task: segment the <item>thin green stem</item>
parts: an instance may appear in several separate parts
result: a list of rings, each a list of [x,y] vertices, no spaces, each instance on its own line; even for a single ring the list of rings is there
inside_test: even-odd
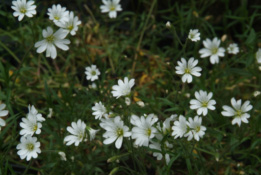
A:
[[[0,45],[12,56],[19,64],[21,62],[19,58],[14,54],[15,53],[11,51],[4,43],[0,41]]]
[[[173,28],[174,37],[176,38],[181,46],[184,47],[182,43],[177,34],[176,29],[173,25],[172,29]]]
[[[27,171],[28,171],[32,164],[32,160],[31,159],[29,163],[26,168],[26,169],[23,174],[24,175],[28,174],[27,173]]]
[[[138,44],[136,50],[135,56],[134,57],[134,61],[132,67],[131,74],[132,78],[134,76],[135,66],[136,68],[136,63],[138,56],[138,52],[140,49],[142,40],[143,40],[144,35],[148,22],[153,10],[155,5],[157,1],[158,0],[153,0],[152,4],[149,11],[148,15],[143,28],[139,38]]]

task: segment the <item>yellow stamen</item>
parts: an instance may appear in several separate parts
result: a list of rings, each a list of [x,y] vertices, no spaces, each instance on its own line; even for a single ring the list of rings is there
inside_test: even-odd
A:
[[[54,36],[52,35],[46,38],[47,42],[52,43],[53,43],[54,39]]]
[[[25,14],[27,11],[23,6],[20,10],[21,13]]]
[[[117,136],[122,136],[123,134],[123,129],[122,128],[118,128],[117,131]]]
[[[150,127],[147,131],[147,135],[150,136],[151,135],[151,131]]]
[[[30,143],[29,142],[26,146],[29,151],[32,151],[34,148],[34,144]]]
[[[214,47],[216,48],[212,48],[211,51],[212,54],[216,54],[218,52],[218,48]]]

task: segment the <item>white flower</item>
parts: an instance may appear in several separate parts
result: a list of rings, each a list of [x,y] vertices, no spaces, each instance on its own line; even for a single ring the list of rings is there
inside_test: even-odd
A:
[[[89,88],[94,89],[98,88],[97,87],[96,83],[93,82],[90,86],[89,84]]]
[[[8,115],[9,111],[8,113],[8,110],[2,110],[7,106],[5,104],[1,104],[0,106],[0,128],[3,126],[7,125],[6,124],[5,119],[4,121],[1,117],[3,117],[7,115]]]
[[[38,112],[34,106],[35,105],[30,106],[29,104],[28,109],[29,111],[27,115],[33,115],[37,120],[37,121],[41,122],[45,121],[45,118],[42,117],[42,114],[38,113]]]
[[[256,52],[256,56],[257,62],[261,64],[261,48],[258,48],[260,49]]]
[[[76,124],[76,122],[72,122],[72,127],[67,127],[67,131],[71,133],[72,135],[67,136],[64,138],[64,142],[68,142],[66,144],[68,147],[68,145],[72,145],[74,142],[75,146],[78,146],[80,142],[82,142],[86,135],[85,133],[86,125],[86,124],[79,119],[77,122]]]
[[[172,136],[174,136],[174,139],[178,138],[179,136],[180,138],[184,136],[184,135],[187,131],[188,130],[186,118],[182,115],[180,115],[179,118],[179,120],[174,122],[174,126],[172,126],[172,131],[173,129]]]
[[[194,30],[190,29],[190,31],[188,37],[191,41],[196,42],[200,40],[200,34],[198,29],[192,29]]]
[[[67,36],[68,32],[66,30],[62,29],[60,29],[54,33],[51,27],[47,27],[47,30],[43,30],[42,34],[45,39],[41,41],[39,41],[35,43],[35,47],[37,48],[37,53],[41,53],[45,51],[46,49],[46,57],[50,57],[54,60],[57,56],[56,46],[61,49],[65,51],[69,49],[70,48],[66,45],[71,43],[70,42],[68,39],[63,39]]]
[[[84,69],[86,69],[85,73],[86,75],[86,79],[89,80],[93,81],[99,78],[97,77],[100,75],[100,71],[97,69],[96,65],[91,65],[91,67],[87,67]]]
[[[80,26],[81,22],[76,15],[74,18],[74,13],[72,12],[70,12],[69,16],[68,21],[61,22],[57,22],[57,26],[58,26],[68,31],[69,34],[69,31],[71,35],[75,35],[77,30],[78,30],[78,26],[79,24]]]
[[[47,118],[51,118],[53,114],[53,109],[51,108],[49,108],[49,115],[48,113]]]
[[[177,115],[175,114],[176,115],[171,115],[169,118],[165,119],[164,123],[163,121],[162,132],[165,134],[171,131],[170,121],[171,122],[172,122],[177,119]]]
[[[158,118],[153,114],[149,114],[147,117],[143,116],[139,117],[134,115],[131,116],[131,122],[135,127],[132,128],[132,139],[136,139],[135,142],[136,145],[141,146],[149,146],[149,141],[156,135],[157,131],[158,130],[154,127],[153,126],[158,120]]]
[[[162,143],[158,143],[161,142],[162,139],[159,139],[159,142],[151,141],[151,144],[149,146],[150,148],[160,151],[160,152],[153,152],[153,156],[157,158],[157,160],[161,160],[163,157],[162,153],[161,152],[162,151],[161,148]],[[169,148],[173,148],[173,145],[168,143],[168,141],[166,141],[163,143],[165,147]],[[168,164],[170,160],[170,158],[169,154],[166,153],[164,157],[165,157],[166,164]],[[162,136],[161,136],[162,138],[164,137]]]
[[[195,140],[199,141],[199,139],[203,137],[204,134],[205,136],[206,127],[201,125],[202,121],[202,118],[197,116],[196,117],[195,115],[194,120],[190,117],[189,118],[187,124],[190,129],[190,131],[186,134],[184,135],[189,137],[188,138],[189,141],[194,137]]]
[[[208,112],[208,109],[213,110],[215,110],[215,106],[216,102],[215,100],[211,100],[213,93],[212,92],[208,93],[205,91],[200,90],[198,93],[196,90],[195,95],[196,99],[192,99],[190,102],[190,108],[194,110],[195,109],[197,110],[197,114],[199,115],[204,114],[202,115],[206,116]]]
[[[128,107],[131,103],[131,99],[129,97],[125,97],[125,102],[127,106],[128,104]]]
[[[228,53],[231,54],[235,54],[235,56],[238,52],[239,54],[239,48],[237,44],[236,43],[232,43],[231,45],[230,43],[227,49]]]
[[[102,1],[104,5],[101,5],[100,8],[102,13],[106,13],[109,12],[109,17],[112,18],[116,18],[117,16],[117,11],[122,11],[121,5],[119,4],[120,2],[120,0],[102,0]]]
[[[170,28],[171,26],[171,25],[170,21],[167,21],[165,25],[166,25],[167,28]]]
[[[117,99],[121,96],[126,96],[130,94],[131,90],[131,89],[134,85],[135,84],[135,80],[133,79],[130,80],[130,82],[126,76],[124,79],[124,83],[121,79],[119,80],[118,81],[118,85],[114,85],[112,88],[113,90],[112,92],[113,96],[117,98]]]
[[[88,133],[89,131],[89,136],[91,142],[96,136],[96,133],[100,130],[96,130],[90,127],[87,127]]]
[[[18,20],[20,21],[24,18],[25,14],[26,16],[31,18],[32,17],[34,16],[32,15],[36,15],[36,5],[32,5],[34,4],[34,1],[30,1],[26,2],[26,0],[15,0],[17,1],[12,1],[13,6],[10,7],[15,11],[13,14],[15,17],[18,17]]]
[[[254,97],[255,97],[259,96],[261,93],[260,91],[256,91],[253,93]]]
[[[31,135],[31,137],[34,133],[36,134],[40,134],[41,132],[42,123],[41,125],[40,121],[39,123],[36,116],[31,114],[32,113],[28,113],[27,117],[26,118],[22,118],[22,122],[20,122],[20,125],[22,129],[20,132],[20,135]]]
[[[32,135],[28,135],[26,136],[22,136],[20,140],[21,143],[18,144],[16,148],[18,149],[18,150],[17,154],[19,155],[21,159],[25,159],[25,157],[27,161],[31,160],[32,156],[33,158],[37,158],[39,153],[41,153],[40,146],[40,142],[37,142],[37,138],[35,137],[30,136]]]
[[[67,12],[65,7],[61,7],[61,5],[59,4],[57,5],[53,5],[52,8],[48,8],[48,13],[47,13],[49,17],[49,19],[53,21],[56,25],[60,22],[62,23],[65,22],[69,21],[69,12],[68,10]]]
[[[192,81],[192,75],[196,76],[197,77],[201,76],[201,75],[200,71],[203,70],[199,67],[194,67],[198,64],[198,60],[194,60],[194,59],[195,58],[191,57],[188,62],[183,58],[181,58],[181,63],[179,60],[178,62],[178,66],[174,67],[176,68],[176,73],[182,75],[183,75],[182,78],[182,82],[186,82],[191,83]]]
[[[60,151],[58,153],[60,156],[62,161],[67,161],[66,156],[66,154],[64,152]]]
[[[231,99],[231,103],[233,107],[232,109],[230,106],[225,105],[222,107],[224,111],[222,111],[222,115],[228,117],[232,117],[233,115],[232,125],[237,124],[240,128],[241,122],[248,123],[248,118],[250,118],[250,116],[247,112],[251,110],[253,106],[251,104],[250,106],[250,101],[245,101],[242,106],[242,101],[241,99],[237,101],[233,98]]]
[[[102,123],[100,123],[100,126],[107,131],[103,134],[104,139],[105,137],[106,139],[102,142],[105,144],[110,144],[114,142],[115,140],[115,147],[118,149],[120,149],[122,145],[123,139],[123,137],[129,137],[131,136],[131,132],[129,132],[129,128],[126,126],[125,126],[123,122],[119,116],[114,117],[116,118],[112,118],[102,119]]]
[[[203,58],[208,57],[210,56],[210,60],[211,64],[219,63],[219,57],[224,57],[225,49],[223,47],[219,47],[221,41],[217,38],[215,37],[212,41],[209,39],[204,40],[203,43],[203,44],[205,48],[200,49],[199,52],[202,55],[199,57]]]
[[[99,103],[95,103],[95,106],[92,107],[93,113],[91,114],[95,116],[95,119],[97,119],[101,120],[102,117],[107,117],[106,112],[107,114],[107,111],[104,105],[100,102]]]
[[[143,101],[138,101],[136,102],[140,107],[144,107],[145,105]]]

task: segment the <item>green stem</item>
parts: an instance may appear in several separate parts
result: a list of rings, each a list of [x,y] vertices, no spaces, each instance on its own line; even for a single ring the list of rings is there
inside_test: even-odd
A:
[[[26,169],[23,174],[24,175],[28,174],[27,173],[27,172],[31,166],[32,162],[32,161],[31,159],[29,163],[26,168]]]
[[[182,43],[177,34],[176,29],[173,25],[173,30],[174,36],[178,41],[181,46],[184,47]]]
[[[0,41],[0,45],[12,56],[19,64],[21,62],[19,58],[7,47],[4,43]]]
[[[143,39],[143,38],[146,28],[147,25],[150,17],[152,13],[154,7],[157,1],[158,0],[153,0],[152,4],[150,8],[150,11],[149,12],[143,28],[141,34],[139,38],[138,44],[136,50],[135,56],[134,57],[134,61],[132,67],[131,74],[132,78],[134,76],[135,66],[136,68],[136,63],[138,56],[138,52],[140,49],[141,43]]]

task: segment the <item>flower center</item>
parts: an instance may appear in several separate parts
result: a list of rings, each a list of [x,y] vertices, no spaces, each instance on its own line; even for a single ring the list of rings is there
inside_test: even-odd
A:
[[[47,42],[52,43],[54,42],[54,37],[55,36],[51,35],[50,36],[46,38]]]
[[[55,21],[56,20],[60,20],[60,17],[58,16],[54,16]]]
[[[122,128],[118,128],[117,131],[117,136],[119,137],[123,135],[123,129]]]
[[[115,9],[116,9],[114,5],[111,5],[110,7],[110,11],[115,11]]]
[[[78,135],[79,140],[82,140],[84,135],[84,133],[80,132]]]
[[[236,113],[236,117],[240,117],[244,114],[243,113],[241,110],[237,110]]]
[[[208,102],[202,102],[202,107],[207,107],[208,106]]]
[[[20,12],[24,14],[27,12],[26,8],[22,7],[21,6]]]
[[[218,48],[214,47],[216,48],[212,48],[211,51],[212,54],[216,54],[218,52]]]
[[[34,126],[33,124],[32,130],[35,132],[38,128],[37,124],[35,124]]]
[[[197,126],[195,129],[196,132],[199,132],[200,130],[200,126]]]
[[[29,142],[26,146],[27,150],[32,151],[34,150],[34,144],[30,143]]]
[[[190,35],[190,39],[191,37],[193,39],[195,36],[192,32]]]
[[[190,69],[186,68],[185,71],[186,74],[189,74],[190,73]]]
[[[68,26],[68,30],[71,30],[69,31],[73,30],[73,25],[69,25],[71,26]]]
[[[150,136],[151,134],[151,129],[149,129],[151,128],[147,129],[147,135]]]
[[[95,76],[93,75],[96,75],[96,71],[92,71],[91,74],[91,75]]]

